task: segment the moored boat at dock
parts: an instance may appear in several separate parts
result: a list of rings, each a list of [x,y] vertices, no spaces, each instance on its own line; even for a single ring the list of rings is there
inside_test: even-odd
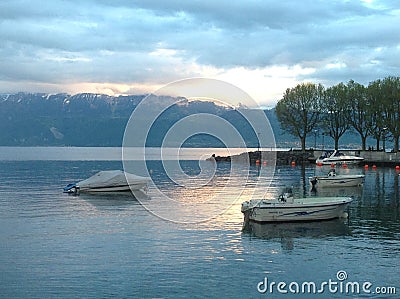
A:
[[[335,151],[326,152],[322,155],[316,160],[316,164],[321,165],[342,164],[357,164],[364,160],[364,158],[352,155],[344,154],[338,151],[339,150],[333,150]]]
[[[327,175],[323,176],[315,176],[309,177],[309,181],[312,188],[327,187],[349,187],[358,186],[362,185],[364,181],[365,175],[361,174],[336,174],[335,169],[331,169]]]

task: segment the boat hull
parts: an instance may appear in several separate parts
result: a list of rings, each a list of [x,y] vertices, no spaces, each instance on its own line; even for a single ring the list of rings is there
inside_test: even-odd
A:
[[[360,175],[356,176],[342,176],[320,177],[310,177],[309,179],[310,185],[317,187],[350,187],[359,186],[363,184],[364,180],[364,175]]]
[[[343,218],[347,217],[347,213],[344,212],[348,205],[353,200],[350,198],[344,198],[335,202],[313,203],[309,204],[303,203],[280,203],[258,204],[255,206],[247,208],[241,208],[247,220],[258,222],[287,222],[310,221],[328,220],[338,218]]]
[[[356,156],[349,155],[345,155],[336,150],[332,151],[334,152],[325,152],[325,154],[317,159],[316,162],[317,165],[330,165],[335,164],[333,165],[340,164],[357,164],[364,160],[364,158]]]
[[[79,188],[79,192],[97,193],[104,192],[125,192],[133,190],[141,190],[145,188],[146,188],[147,184],[134,184],[136,185],[132,185],[112,186],[106,186],[90,188]]]
[[[336,165],[341,164],[358,164],[364,160],[363,158],[356,159],[354,158],[351,158],[347,159],[318,159],[316,160],[316,164],[328,165],[332,165],[332,164]]]

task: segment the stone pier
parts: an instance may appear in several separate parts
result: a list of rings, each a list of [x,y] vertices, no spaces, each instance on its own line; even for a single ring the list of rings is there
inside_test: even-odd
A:
[[[228,156],[213,156],[208,159],[218,162],[232,162],[256,164],[279,165],[294,165],[292,164],[305,165],[314,164],[316,160],[324,151],[320,150],[307,150],[304,152],[300,150],[283,150],[275,149],[277,150],[265,151],[261,151],[245,152],[238,155]],[[400,166],[400,152],[395,153],[391,153],[380,151],[343,150],[339,150],[344,154],[359,156],[365,159],[360,165],[393,166]]]

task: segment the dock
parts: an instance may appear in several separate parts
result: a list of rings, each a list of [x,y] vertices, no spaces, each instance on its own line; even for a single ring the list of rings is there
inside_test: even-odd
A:
[[[275,150],[263,151],[242,152],[241,154],[229,156],[216,156],[214,155],[207,160],[214,160],[218,162],[248,163],[252,165],[260,164],[267,165],[277,165],[310,164],[315,163],[314,150],[307,150],[305,153],[300,150],[285,150],[273,149]]]
[[[285,150],[275,149],[274,150],[245,152],[237,155],[227,156],[212,156],[207,160],[214,160],[217,162],[224,162],[247,163],[254,165],[258,164],[263,165],[308,165],[315,164],[316,159],[325,151],[319,150],[308,149],[304,152],[298,149]],[[382,166],[386,166],[390,167],[400,166],[400,152],[369,151],[353,150],[340,150],[341,153],[363,157],[364,161],[359,165]]]

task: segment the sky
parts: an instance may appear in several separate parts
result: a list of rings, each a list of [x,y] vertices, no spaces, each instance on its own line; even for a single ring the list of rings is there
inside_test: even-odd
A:
[[[365,85],[376,79],[400,75],[400,0],[366,0],[362,1],[316,0],[289,1],[255,0],[238,1],[234,0],[209,1],[205,0],[140,0],[0,0],[0,93],[29,92],[57,93],[62,92],[73,94],[84,92],[104,93],[111,95],[149,93],[173,81],[196,77],[214,78],[226,81],[244,90],[262,107],[272,107],[281,99],[285,90],[303,82],[320,83],[328,87],[351,79]]]

